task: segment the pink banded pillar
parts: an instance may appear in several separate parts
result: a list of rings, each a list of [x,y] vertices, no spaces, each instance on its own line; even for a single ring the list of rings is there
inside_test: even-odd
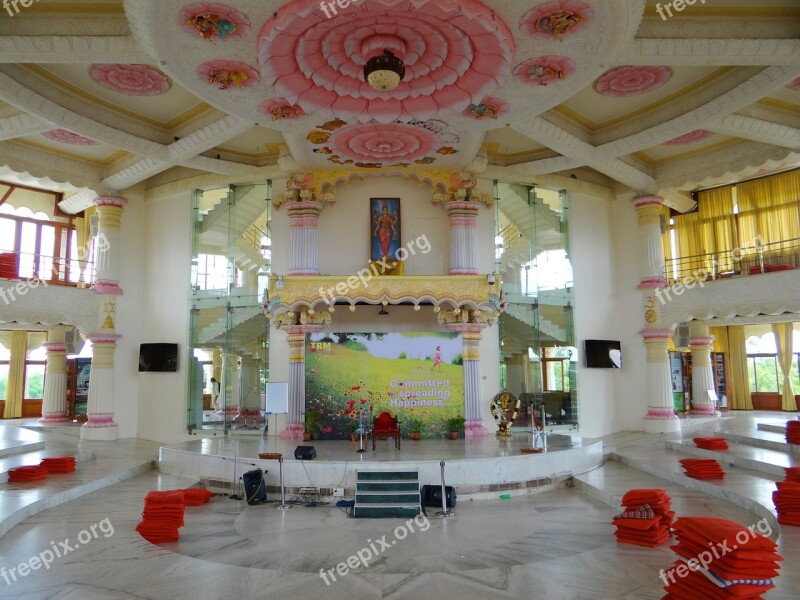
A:
[[[660,433],[680,431],[680,423],[674,411],[674,406],[668,348],[672,330],[646,329],[640,331],[646,347],[645,387],[644,392],[648,400],[648,411],[644,419],[644,431],[650,433]]]
[[[641,262],[641,271],[639,289],[653,289],[663,287],[667,284],[664,274],[665,263],[662,242],[661,224],[660,217],[664,200],[661,196],[639,196],[632,201],[637,212],[638,222],[638,233],[640,242]]]
[[[118,427],[114,420],[114,403],[115,399],[114,378],[114,355],[117,342],[121,336],[113,333],[96,333],[88,335],[88,339],[92,342],[92,358],[87,410],[88,421],[81,427],[81,439],[90,440],[112,441],[118,439]]]
[[[462,334],[463,351],[464,403],[465,429],[465,437],[474,437],[485,436],[490,433],[483,423],[483,405],[481,401],[480,352],[480,344],[482,337],[482,325],[471,323],[453,323],[447,325],[447,329],[452,332],[458,332]]]
[[[96,244],[96,256],[95,260],[96,280],[94,287],[95,292],[99,294],[121,295],[123,292],[119,284],[119,258],[121,250],[119,242],[122,211],[127,202],[123,198],[109,197],[97,197],[95,201],[99,218],[99,229]]]
[[[317,233],[319,215],[323,209],[324,204],[314,201],[291,202],[286,205],[290,220],[290,247],[288,275],[319,275],[318,266]]]
[[[302,439],[305,428],[305,345],[306,333],[315,333],[322,330],[322,325],[291,325],[281,328],[286,332],[289,346],[288,395],[288,411],[286,424],[279,436],[283,439]]]
[[[476,235],[477,217],[481,205],[474,202],[453,201],[445,203],[444,207],[447,212],[450,221],[451,235],[451,262],[450,275],[473,275],[478,274],[478,256]]]
[[[49,342],[44,344],[47,354],[46,375],[44,385],[42,416],[38,422],[44,424],[52,424],[69,422],[66,395],[67,385],[66,354],[67,350],[64,342]]]
[[[709,397],[709,391],[715,389],[711,360],[711,353],[714,337],[709,335],[707,326],[692,321],[690,325],[690,337],[689,342],[692,361],[692,394],[691,398],[692,414],[710,416],[717,415],[715,403]]]

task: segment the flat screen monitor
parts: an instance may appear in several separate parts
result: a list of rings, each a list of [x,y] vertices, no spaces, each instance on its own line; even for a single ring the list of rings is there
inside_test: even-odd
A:
[[[620,341],[604,340],[590,340],[586,339],[585,344],[586,367],[591,368],[621,368],[622,364],[621,355],[621,346]]]
[[[140,345],[139,364],[139,372],[176,372],[178,364],[178,345],[171,343],[144,343]]]

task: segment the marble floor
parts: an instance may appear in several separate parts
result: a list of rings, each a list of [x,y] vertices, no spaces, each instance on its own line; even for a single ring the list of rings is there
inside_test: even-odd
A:
[[[656,599],[664,596],[658,570],[671,565],[674,556],[668,547],[649,549],[615,543],[610,522],[620,495],[631,487],[664,487],[671,494],[678,515],[715,515],[752,525],[760,518],[748,507],[682,484],[674,465],[683,455],[665,447],[664,441],[680,442],[680,437],[622,433],[603,440],[614,459],[568,484],[507,500],[458,501],[454,517],[412,520],[352,519],[335,506],[295,506],[283,512],[273,504],[252,507],[220,495],[203,507],[188,507],[180,542],[156,546],[144,541],[135,531],[147,490],[183,488],[195,482],[150,470],[32,515],[0,537],[0,598],[92,600],[141,598],[174,600],[215,598],[270,599],[353,598],[357,599],[474,598],[595,599]],[[780,530],[780,551],[786,559],[775,589],[764,596],[771,600],[788,600],[800,597],[800,529],[785,527]],[[2,572],[68,539],[73,547],[81,537],[86,542],[53,563],[7,583]],[[731,488],[746,498],[763,498],[773,481],[737,467],[729,467]],[[344,576],[336,574],[337,565],[360,553],[377,555]],[[755,430],[756,420],[751,417],[707,425],[739,432]],[[652,472],[641,472],[634,461],[648,462]],[[130,451],[147,457],[149,448],[144,444]],[[115,470],[113,464],[91,468]],[[327,581],[319,575],[324,568]]]

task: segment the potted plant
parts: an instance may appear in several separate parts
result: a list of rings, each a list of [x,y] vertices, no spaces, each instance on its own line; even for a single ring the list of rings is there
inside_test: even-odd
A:
[[[460,416],[457,416],[446,419],[446,425],[447,429],[450,433],[450,439],[458,439],[460,433],[464,430],[465,422],[464,417]]]
[[[352,442],[358,441],[359,437],[359,432],[358,434],[359,426],[359,419],[349,419],[348,424],[348,429]]]
[[[421,431],[424,426],[422,419],[412,417],[405,422],[405,426],[404,428],[409,439],[416,440],[421,440]]]
[[[322,427],[322,421],[320,415],[313,411],[307,411],[305,414],[305,425],[304,440],[307,441],[318,435]]]

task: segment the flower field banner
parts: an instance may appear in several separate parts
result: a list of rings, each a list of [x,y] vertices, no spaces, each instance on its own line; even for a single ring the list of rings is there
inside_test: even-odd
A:
[[[357,428],[361,411],[365,410],[364,423],[369,427],[373,417],[386,410],[399,418],[402,432],[407,433],[413,429],[421,432],[423,438],[437,438],[447,434],[444,425],[446,419],[464,414],[462,341],[460,333],[438,332],[412,333],[324,333],[310,335],[306,342],[306,404],[307,424],[313,424],[315,439],[349,439],[350,432]]]

